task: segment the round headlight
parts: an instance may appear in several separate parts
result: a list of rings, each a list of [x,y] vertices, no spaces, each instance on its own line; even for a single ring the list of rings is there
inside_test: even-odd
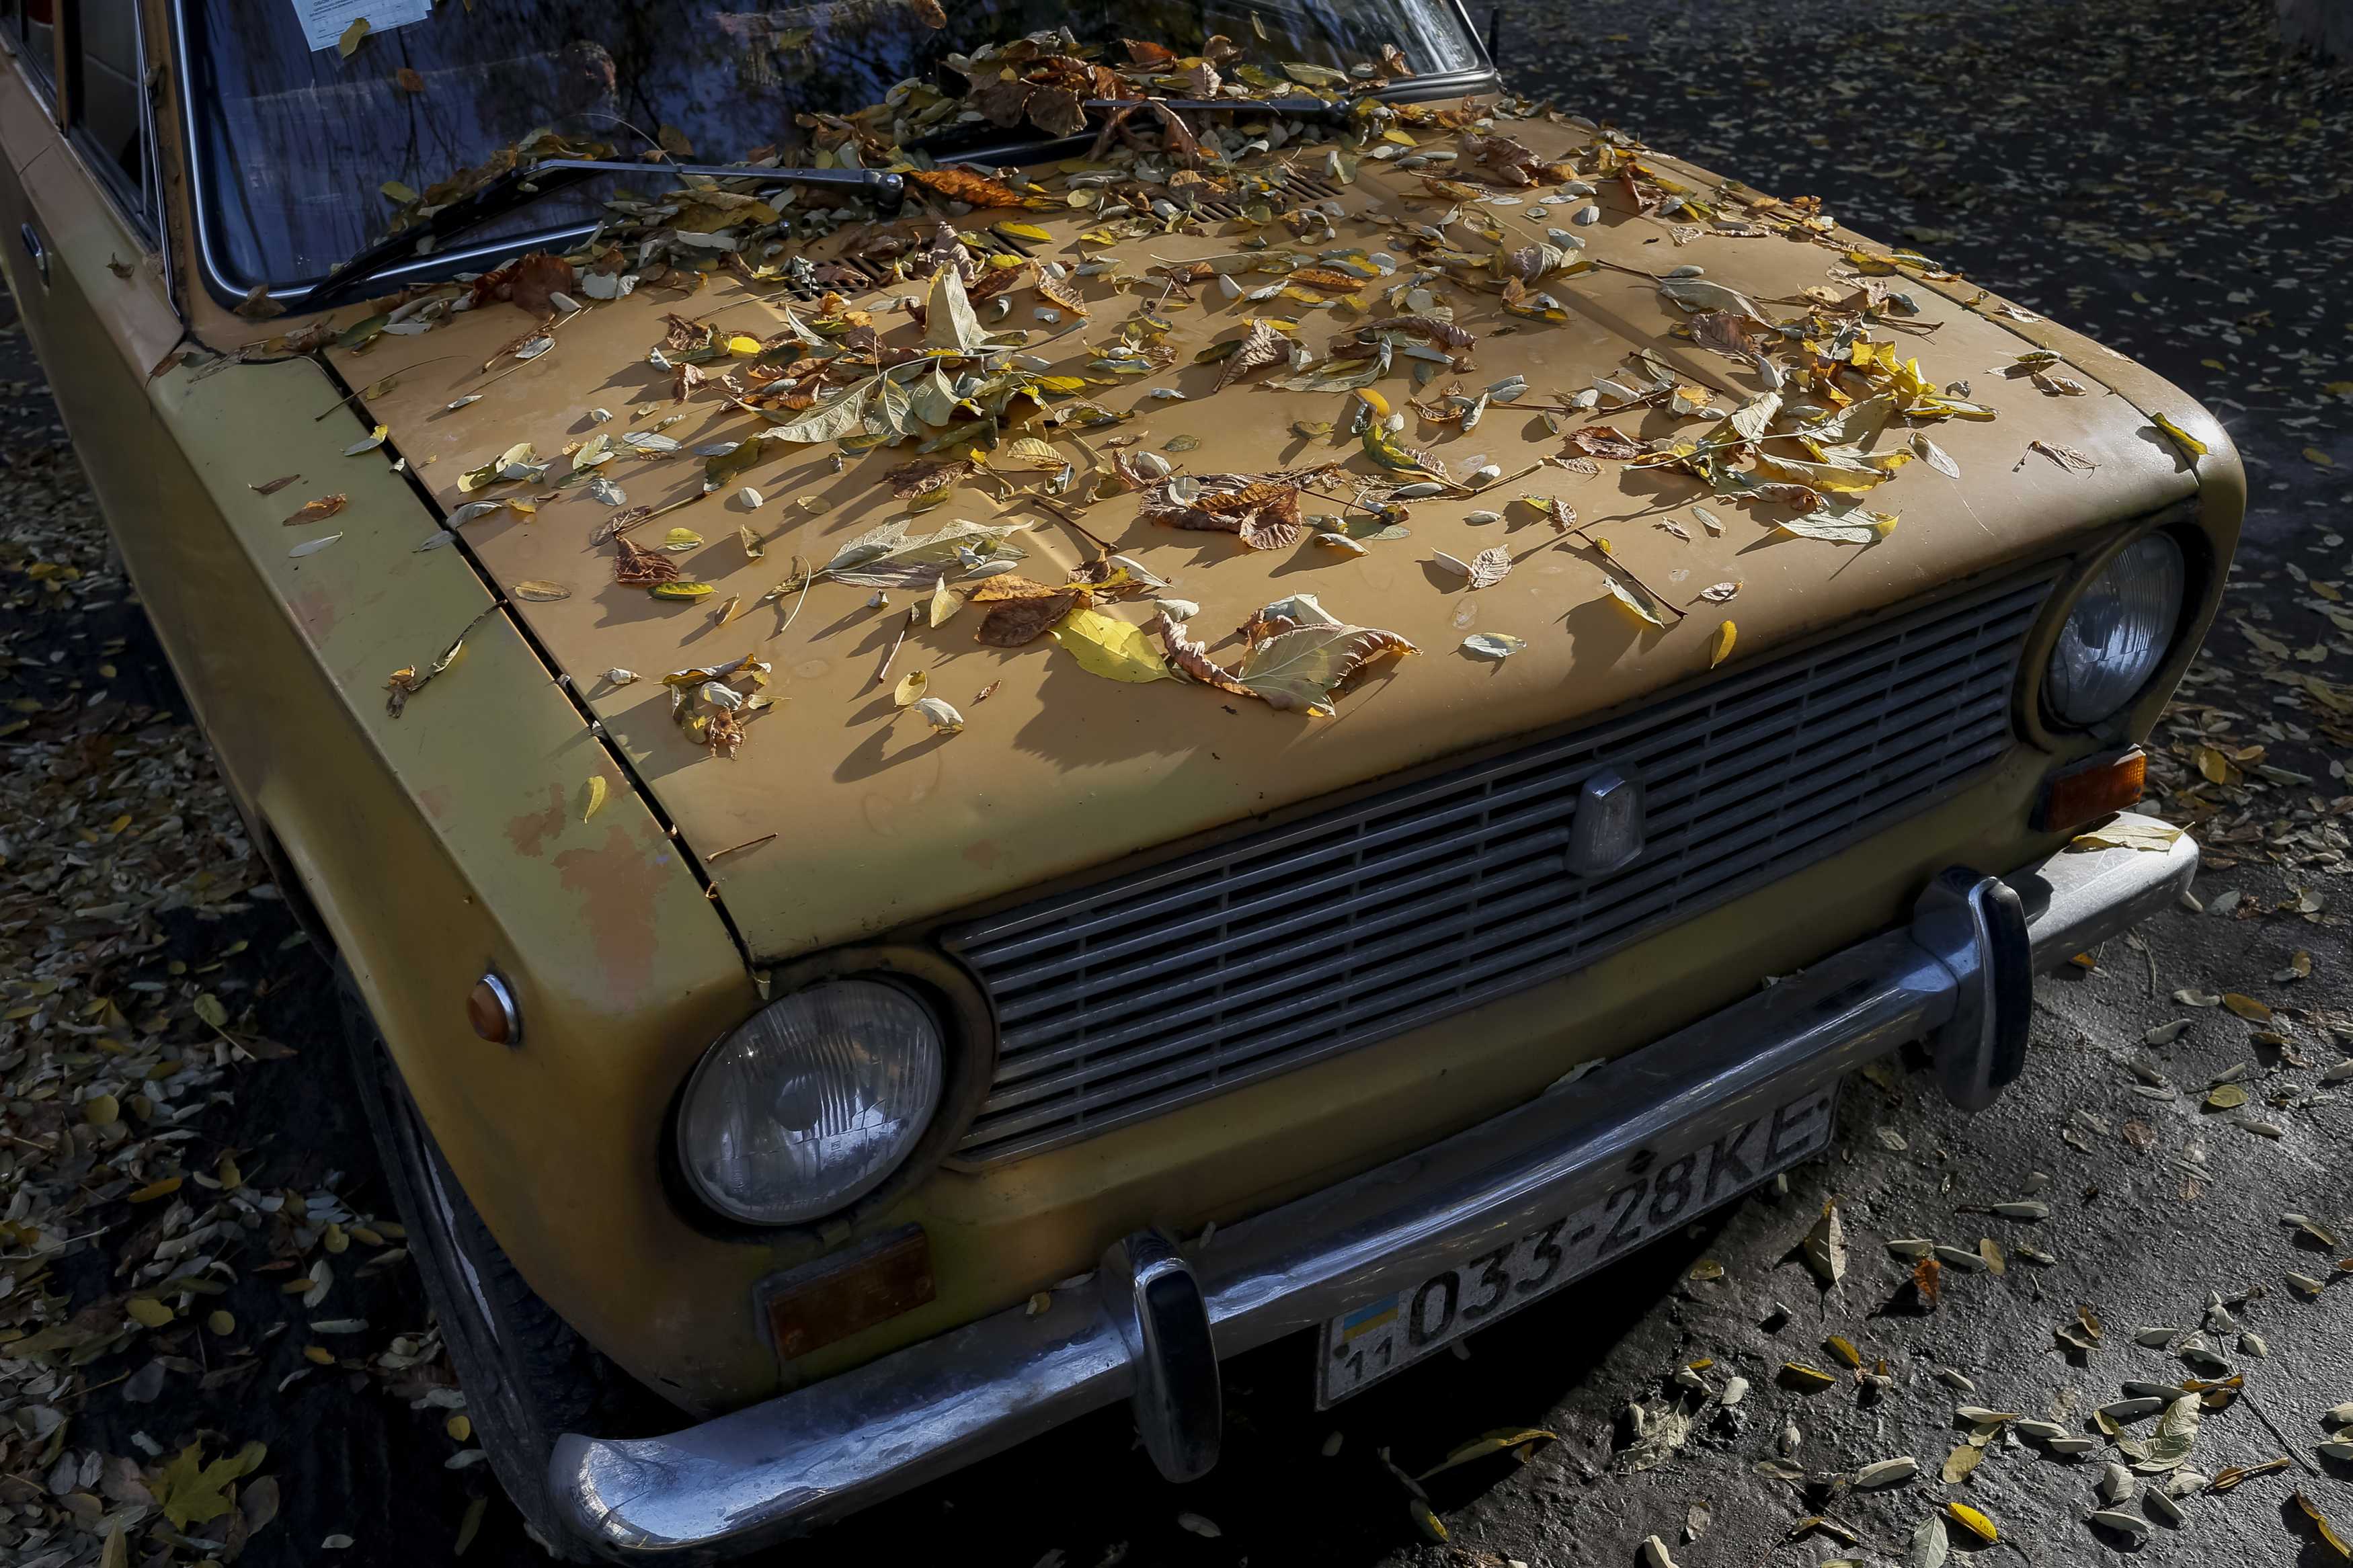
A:
[[[877,1187],[900,1165],[922,1136],[942,1098],[944,1044],[940,1025],[926,1006],[895,984],[846,978],[820,983],[773,1003],[707,1053],[687,1086],[679,1115],[679,1143],[684,1173],[696,1192],[718,1212],[751,1224],[785,1225],[810,1221],[839,1210]]]
[[[2168,534],[2148,533],[2126,547],[2083,590],[2062,628],[2046,669],[2045,700],[2052,715],[2066,725],[2091,726],[2120,710],[2142,689],[2169,651],[2179,624],[2186,588],[2186,565],[2180,547]]]

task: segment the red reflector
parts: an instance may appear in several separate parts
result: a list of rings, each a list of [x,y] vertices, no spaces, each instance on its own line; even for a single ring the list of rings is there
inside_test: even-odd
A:
[[[2146,784],[2147,755],[2137,746],[2121,754],[2073,764],[2052,774],[2045,783],[2032,825],[2038,831],[2053,832],[2069,830],[2137,803],[2142,797]]]
[[[934,1293],[926,1237],[919,1226],[910,1226],[871,1241],[839,1257],[826,1258],[771,1280],[764,1287],[766,1310],[778,1356],[789,1361],[933,1300]]]

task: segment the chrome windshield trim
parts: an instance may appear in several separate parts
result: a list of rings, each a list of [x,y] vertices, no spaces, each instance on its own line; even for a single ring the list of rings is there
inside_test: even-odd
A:
[[[254,282],[238,283],[222,260],[209,208],[209,191],[191,82],[194,54],[187,0],[168,0],[184,166],[196,273],[214,300],[231,310],[244,301]],[[600,225],[575,223],[451,248],[389,268],[377,275],[378,292],[389,293],[409,283],[440,280],[477,261],[503,260],[533,248],[568,248],[596,233]],[[1376,95],[1387,100],[1408,102],[1501,90],[1500,76],[1490,60],[1484,68],[1412,78],[1410,88],[1398,87]],[[267,297],[299,313],[303,300],[322,278],[294,283],[269,283]],[[1484,37],[1473,25],[1461,0],[1447,0],[1478,56],[1485,58]],[[1025,150],[1023,142],[1014,142],[976,149],[959,155],[956,162],[976,162]]]

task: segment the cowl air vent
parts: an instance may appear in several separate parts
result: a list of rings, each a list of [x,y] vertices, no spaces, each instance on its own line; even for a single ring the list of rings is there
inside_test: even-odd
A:
[[[784,281],[781,290],[797,300],[814,303],[831,291],[853,300],[899,282],[891,262],[842,256],[826,264],[853,271],[858,279],[841,279],[825,284]],[[1277,170],[1265,177],[1265,194],[1294,203],[1329,199],[1340,195],[1338,189],[1324,180],[1297,171]],[[1000,224],[977,233],[993,256],[1033,260],[1039,252],[1037,243],[1005,233]],[[1197,201],[1191,209],[1195,215],[1220,221],[1236,221],[1259,193],[1235,194]]]

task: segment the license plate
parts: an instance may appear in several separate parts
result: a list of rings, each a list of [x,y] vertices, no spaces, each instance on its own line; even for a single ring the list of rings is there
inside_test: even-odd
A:
[[[1776,1109],[1712,1138],[1672,1142],[1651,1152],[1598,1203],[1540,1225],[1493,1250],[1329,1321],[1322,1330],[1318,1375],[1319,1410],[1353,1395],[1471,1332],[1637,1248],[1649,1239],[1730,1200],[1829,1145],[1837,1082],[1790,1098]]]

